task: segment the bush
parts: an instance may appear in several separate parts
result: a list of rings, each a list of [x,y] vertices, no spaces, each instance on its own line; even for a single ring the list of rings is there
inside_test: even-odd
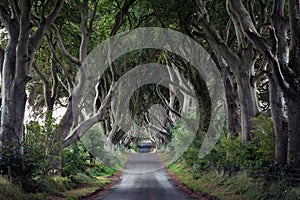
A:
[[[62,174],[65,176],[75,175],[76,174],[86,170],[87,167],[86,162],[89,158],[90,157],[88,152],[86,152],[83,146],[79,143],[75,143],[71,145],[63,150],[62,155]]]
[[[115,173],[117,171],[114,169],[110,168],[105,165],[101,163],[87,170],[87,172],[90,176],[94,177],[99,176],[109,176]]]
[[[48,171],[50,168],[53,157],[49,152],[53,146],[53,141],[49,138],[53,136],[51,130],[55,127],[51,125],[50,127],[41,126],[37,121],[33,121],[26,125],[24,141],[22,143],[17,141],[6,147],[1,149],[2,159],[0,162],[0,166],[1,174],[7,177],[11,180],[16,184],[21,185],[26,191],[31,192],[36,188],[35,185],[39,178],[42,179],[46,176]]]
[[[44,172],[46,161],[46,157],[38,148],[38,144],[31,146],[33,145],[23,144],[16,144],[12,145],[1,152],[6,156],[3,156],[0,165],[2,175],[3,175],[9,179],[15,184],[22,185],[25,190],[32,193],[31,189],[34,184],[34,177],[40,177]],[[22,147],[24,153],[22,156],[19,152]]]
[[[83,173],[78,173],[74,175],[71,175],[70,177],[72,181],[73,182],[77,184],[86,183],[90,183],[94,182],[95,179],[88,175]]]
[[[230,135],[226,132],[222,133],[220,138],[213,150],[205,158],[199,159],[194,159],[198,157],[198,153],[202,143],[201,138],[201,134],[193,143],[185,153],[183,158],[187,164],[191,167],[194,178],[199,178],[205,172],[212,170],[218,171],[219,173],[231,175],[241,170],[245,170],[254,177],[272,177],[277,170],[284,170],[274,166],[275,139],[272,121],[269,117],[261,115],[253,119],[253,121],[256,125],[256,130],[252,132],[254,138],[246,144],[242,144],[242,137],[238,135],[238,137]]]
[[[13,184],[10,184],[7,180],[0,176],[0,199],[11,200],[19,199],[26,200],[34,200],[45,199],[46,197],[46,195],[41,193],[33,194],[29,194],[25,193],[22,189],[17,186]]]
[[[51,177],[45,177],[36,181],[38,187],[37,188],[35,192],[52,193],[56,193],[64,191],[71,188],[72,186],[71,180],[67,177],[55,176]]]

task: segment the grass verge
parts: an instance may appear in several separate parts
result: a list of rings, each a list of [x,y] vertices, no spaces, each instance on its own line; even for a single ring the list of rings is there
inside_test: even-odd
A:
[[[217,172],[207,172],[202,174],[197,179],[192,176],[191,169],[184,162],[173,164],[169,166],[169,171],[178,177],[179,181],[195,192],[200,191],[216,197],[220,199],[228,200],[255,199],[264,199],[281,200],[285,199],[289,200],[300,199],[300,186],[290,187],[285,181],[273,182],[268,182],[262,179],[254,179],[250,177],[245,173],[242,172],[237,174],[230,177],[218,174]]]
[[[41,192],[31,193],[27,193],[21,188],[16,185],[12,184],[6,179],[0,176],[0,199],[11,200],[40,200],[45,199],[50,200],[54,199],[61,200],[67,200],[80,199],[88,196],[96,191],[101,190],[107,186],[107,185],[111,184],[115,174],[118,174],[118,171],[104,166],[100,166],[92,168],[84,173],[79,173],[71,176],[65,177],[58,176],[50,177],[46,177],[41,180],[40,184]]]
[[[29,194],[24,192],[22,189],[17,186],[14,185],[9,183],[7,180],[0,176],[0,199],[11,200],[35,200],[44,199],[46,198],[46,194],[42,193]]]

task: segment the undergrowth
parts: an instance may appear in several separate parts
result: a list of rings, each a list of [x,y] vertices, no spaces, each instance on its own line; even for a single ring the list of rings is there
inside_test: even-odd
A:
[[[231,176],[220,174],[216,171],[209,171],[202,174],[200,178],[195,179],[191,172],[192,169],[186,165],[183,161],[179,163],[170,165],[169,170],[179,177],[180,181],[186,185],[190,188],[195,191],[200,191],[217,197],[220,199],[228,200],[251,199],[249,200],[257,199],[280,200],[295,200],[300,198],[300,187],[295,186],[295,187],[290,186],[284,181],[273,182],[269,182],[263,179],[255,179],[251,177],[245,172],[240,172],[235,174]]]
[[[252,120],[256,126],[256,130],[251,132],[253,139],[243,145],[241,136],[233,136],[224,131],[212,151],[205,157],[200,159],[198,155],[205,134],[198,134],[192,144],[178,161],[169,166],[170,170],[180,177],[182,182],[189,186],[192,189],[208,193],[223,199],[282,199],[290,200],[295,199],[300,199],[300,187],[296,186],[289,181],[288,176],[289,167],[286,165],[278,165],[274,164],[275,150],[275,136],[271,119],[263,115],[260,115]],[[175,128],[174,134],[181,130]]]

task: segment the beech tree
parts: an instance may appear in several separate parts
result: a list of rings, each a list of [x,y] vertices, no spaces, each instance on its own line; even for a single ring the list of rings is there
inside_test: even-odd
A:
[[[229,0],[223,5],[221,9],[226,10],[227,14],[221,13],[221,17],[226,15],[228,21],[227,25],[222,27],[225,31],[218,29],[220,26],[217,21],[211,21],[209,17],[217,15],[206,8],[212,2],[201,1],[197,0],[197,4],[199,8],[197,19],[198,24],[192,23],[193,29],[189,29],[191,35],[205,38],[211,51],[216,55],[218,63],[226,66],[230,73],[232,72],[237,83],[238,89],[238,96],[241,112],[241,123],[244,142],[251,138],[250,130],[255,128],[255,124],[251,124],[251,119],[258,114],[256,94],[256,81],[262,76],[267,76],[269,80],[271,113],[274,125],[276,137],[276,149],[275,162],[279,164],[283,164],[287,163],[294,168],[300,166],[299,157],[300,147],[299,127],[296,123],[300,121],[299,108],[299,35],[298,31],[300,26],[299,17],[299,1],[286,1],[282,0],[266,1],[250,1],[248,2]]]
[[[272,67],[272,72],[274,75],[275,84],[278,85],[285,95],[288,117],[288,143],[287,147],[288,159],[288,164],[293,167],[300,167],[300,131],[299,127],[300,115],[300,87],[299,83],[300,77],[300,32],[300,11],[299,6],[300,2],[297,0],[291,0],[287,1],[281,0],[277,0],[273,1],[273,6],[272,19],[268,19],[271,23],[270,30],[270,34],[266,37],[261,34],[257,28],[251,17],[249,10],[246,9],[242,1],[232,1],[228,0],[229,9],[237,16],[239,26],[240,26],[244,34],[258,50],[270,60],[270,64]],[[286,140],[284,134],[277,132],[277,139],[283,142]],[[277,119],[274,124],[281,123]],[[272,42],[268,43],[268,38],[270,38]],[[276,119],[276,115],[272,117]]]
[[[36,50],[40,42],[46,31],[54,21],[58,15],[63,4],[63,0],[58,0],[55,2],[46,1],[39,4],[37,1],[26,0],[22,1],[9,0],[1,3],[0,6],[0,17],[1,21],[8,33],[8,42],[4,51],[4,59],[1,78],[2,78],[2,95],[0,132],[1,142],[0,146],[2,150],[18,144],[23,141],[24,129],[24,120],[25,106],[27,98],[26,91],[26,85],[31,78],[29,75],[30,68],[31,69]],[[17,148],[20,154],[22,154],[22,148]],[[1,155],[3,158],[5,155]]]
[[[229,128],[233,134],[236,134],[240,127],[236,124],[239,120],[235,121],[238,115],[236,111],[240,108],[240,121],[242,134],[244,143],[248,142],[254,136],[251,136],[251,132],[254,128],[254,124],[251,122],[251,118],[255,117],[259,111],[258,103],[256,93],[256,85],[252,78],[254,74],[254,67],[257,60],[257,56],[253,47],[242,35],[241,31],[236,23],[236,19],[227,16],[228,21],[225,25],[223,33],[223,36],[220,35],[217,24],[213,24],[210,18],[213,14],[207,11],[206,6],[203,1],[197,1],[199,8],[197,23],[192,23],[192,29],[194,29],[191,33],[198,40],[197,33],[203,32],[204,34],[200,36],[200,41],[204,37],[208,44],[210,49],[216,56],[216,60],[220,67],[220,70],[225,80],[225,85],[227,100],[227,116]],[[235,103],[238,99],[233,95],[236,91],[238,95],[239,108]],[[234,89],[235,81],[237,85],[237,91]]]

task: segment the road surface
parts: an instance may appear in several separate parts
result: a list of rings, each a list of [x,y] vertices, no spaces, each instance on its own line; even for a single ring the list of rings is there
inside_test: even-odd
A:
[[[192,200],[192,198],[175,186],[168,175],[167,171],[163,167],[156,154],[150,153],[140,153],[138,154],[130,154],[129,161],[125,167],[124,173],[122,174],[121,179],[118,183],[111,188],[106,194],[97,200]]]

